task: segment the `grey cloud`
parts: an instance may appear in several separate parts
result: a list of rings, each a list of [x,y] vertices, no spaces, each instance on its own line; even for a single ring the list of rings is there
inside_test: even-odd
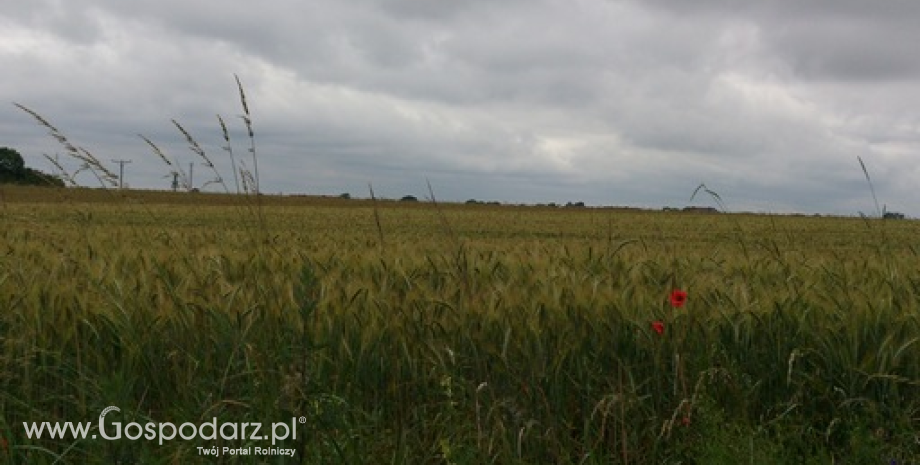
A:
[[[915,26],[920,13],[920,4],[913,2],[867,2],[855,0],[795,2],[787,1],[742,3],[718,0],[697,2],[685,2],[666,0],[654,0],[647,3],[669,13],[696,23],[719,19],[750,22],[757,25],[771,50],[789,65],[789,71],[804,79],[874,81],[916,77],[919,60],[906,58],[915,54],[913,45],[920,39],[920,29]]]
[[[266,187],[273,191],[361,194],[369,181],[387,195],[422,194],[426,176],[445,199],[480,197],[521,202],[582,200],[597,204],[680,205],[700,182],[720,188],[733,209],[842,212],[869,211],[856,155],[868,161],[881,202],[918,216],[911,189],[920,176],[915,159],[920,123],[920,73],[912,46],[917,40],[920,3],[906,2],[754,2],[652,0],[640,2],[603,0],[472,2],[275,0],[256,5],[237,2],[74,0],[66,2],[38,1],[0,4],[0,57],[8,68],[0,97],[34,107],[81,143],[110,159],[127,154],[138,159],[129,175],[137,186],[163,187],[163,168],[134,134],[144,132],[185,164],[193,158],[168,120],[176,118],[205,143],[212,156],[222,157],[215,113],[228,118],[236,143],[243,143],[234,75],[242,77],[253,113]],[[21,147],[31,162],[41,163],[40,154],[56,148],[27,117],[11,107],[0,111],[0,144]]]

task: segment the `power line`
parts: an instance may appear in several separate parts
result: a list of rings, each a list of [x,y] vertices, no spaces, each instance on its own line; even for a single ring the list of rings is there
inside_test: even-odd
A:
[[[119,189],[123,189],[124,185],[123,181],[124,177],[124,165],[132,162],[132,160],[112,159],[111,161],[119,164],[120,168],[119,181]]]

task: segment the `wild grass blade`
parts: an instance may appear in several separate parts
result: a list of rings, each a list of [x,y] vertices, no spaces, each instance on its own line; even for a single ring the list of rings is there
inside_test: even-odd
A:
[[[883,213],[879,205],[877,197],[875,191],[874,187],[867,169],[863,161],[860,156],[857,156],[858,161],[866,179],[869,186],[870,190],[876,209],[877,214],[879,218],[883,217]]]

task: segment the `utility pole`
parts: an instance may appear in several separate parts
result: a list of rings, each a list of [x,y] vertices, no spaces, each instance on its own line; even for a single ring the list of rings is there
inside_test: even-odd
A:
[[[191,192],[193,188],[193,161],[188,164],[190,165],[189,172],[189,184],[188,188]]]
[[[124,185],[123,181],[124,175],[124,165],[132,162],[132,160],[112,159],[111,161],[119,164],[120,168],[119,181],[119,189],[123,189]]]

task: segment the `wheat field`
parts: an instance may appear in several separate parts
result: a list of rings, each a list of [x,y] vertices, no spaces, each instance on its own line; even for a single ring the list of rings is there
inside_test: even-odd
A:
[[[917,221],[668,212],[582,208],[548,208],[265,196],[256,204],[244,195],[2,187],[0,215],[0,461],[16,463],[253,463],[253,457],[204,457],[196,447],[252,446],[250,439],[169,441],[28,438],[22,422],[94,421],[107,406],[118,406],[123,422],[275,421],[304,416],[297,439],[283,442],[297,452],[294,458],[264,458],[263,463],[557,463],[561,464],[754,463],[915,463],[920,457],[920,229]],[[674,291],[686,292],[686,302],[671,302]]]

